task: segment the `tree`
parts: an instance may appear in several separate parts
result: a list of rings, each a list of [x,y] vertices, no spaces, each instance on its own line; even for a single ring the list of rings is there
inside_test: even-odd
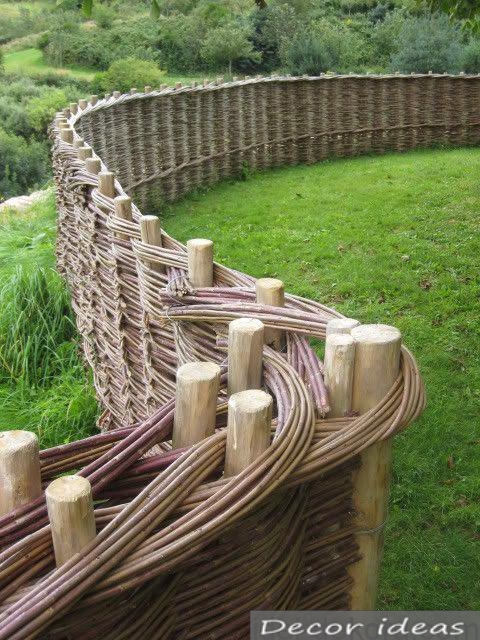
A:
[[[478,0],[427,0],[427,4],[432,11],[440,11],[448,13],[453,18],[465,21],[465,27],[473,29],[480,30],[480,4]]]
[[[206,36],[202,44],[201,51],[202,58],[208,63],[215,67],[228,66],[228,70],[231,76],[233,62],[242,59],[246,59],[254,61],[260,61],[261,57],[260,53],[254,50],[252,42],[249,40],[247,30],[234,24],[227,24],[218,27],[210,31]]]

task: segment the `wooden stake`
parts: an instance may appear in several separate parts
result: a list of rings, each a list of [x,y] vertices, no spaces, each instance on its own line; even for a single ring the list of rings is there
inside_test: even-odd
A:
[[[79,159],[84,161],[88,158],[92,156],[92,148],[87,145],[83,145],[85,146],[79,147],[77,149],[77,155]]]
[[[0,516],[1,516],[22,505],[27,503],[36,498],[42,493],[38,438],[33,432],[14,430],[0,432]]]
[[[116,99],[119,98],[121,96],[121,92],[119,91],[114,91],[112,95],[114,96],[112,97]]]
[[[86,108],[88,104],[87,100],[83,99],[80,99],[78,103],[79,108],[83,110],[84,109]]]
[[[94,94],[90,96],[90,102],[92,106],[96,105],[98,101],[98,95]]]
[[[88,172],[97,175],[100,173],[101,169],[101,162],[99,158],[87,158],[85,162],[85,167]]]
[[[232,395],[228,402],[228,417],[224,476],[228,477],[238,474],[256,460],[269,446],[271,437],[272,397],[268,394],[261,390],[247,390]]]
[[[391,439],[374,444],[361,454],[361,465],[353,476],[354,490],[353,495],[355,515],[355,523],[360,532],[356,536],[362,559],[349,568],[349,572],[354,581],[351,592],[351,610],[375,610],[379,571],[383,550],[383,527],[387,514],[388,499],[391,467]],[[386,394],[391,387],[399,373],[401,346],[401,334],[396,328],[385,325],[363,325],[353,329],[351,333],[356,345],[352,401],[352,409],[362,414],[376,405]]]
[[[72,102],[69,106],[70,111],[72,114],[76,114],[78,110],[78,106],[77,103]]]
[[[127,195],[119,195],[114,200],[115,212],[115,216],[121,219],[131,222],[132,220],[132,207],[131,198]],[[127,241],[130,237],[126,234],[118,233],[118,237]]]
[[[140,222],[141,240],[146,244],[162,247],[161,227],[159,217],[152,215],[146,215],[141,217]],[[152,269],[160,273],[165,272],[165,266],[160,263],[152,261],[146,261],[147,265]]]
[[[115,197],[114,176],[113,172],[106,171],[102,171],[98,174],[99,182],[99,190],[101,194],[105,196],[113,199]]]
[[[191,446],[199,442],[214,433],[215,429],[217,403],[220,381],[220,368],[217,364],[209,362],[193,362],[182,365],[177,371],[176,400],[172,444],[174,449]]]
[[[262,364],[264,337],[264,324],[259,320],[251,318],[241,318],[232,321],[229,325],[228,352],[228,393],[232,394],[249,389],[260,389],[262,384]]]
[[[83,138],[81,137],[79,137],[75,139],[73,143],[74,148],[77,149],[84,146],[85,142]]]
[[[188,265],[188,277],[190,281],[195,288],[208,287],[213,287],[213,241],[206,239],[192,239],[187,241]]]
[[[284,285],[281,280],[273,278],[261,278],[256,281],[256,303],[279,307],[283,307],[285,303]],[[281,330],[265,327],[265,342],[277,350],[282,350],[285,345],[285,332]]]
[[[71,128],[60,129],[60,136],[62,141],[67,143],[69,144],[73,144],[73,129]]]
[[[58,478],[50,483],[45,492],[48,514],[50,522],[56,563],[58,568],[79,552],[96,536],[95,520],[90,482],[85,478],[75,475]]]
[[[137,89],[136,87],[132,87],[130,90],[130,94],[133,95],[137,93]]]
[[[329,321],[326,326],[326,334],[327,338],[330,334],[350,334],[352,329],[360,325],[360,321],[350,318],[334,318]]]
[[[355,351],[355,341],[349,334],[335,334],[331,333],[326,337],[324,362],[325,376],[325,384],[328,390],[329,402],[330,406],[329,417],[342,417],[351,411],[353,378]]]
[[[150,93],[152,91],[152,87],[149,85],[145,85],[144,89],[144,93]]]

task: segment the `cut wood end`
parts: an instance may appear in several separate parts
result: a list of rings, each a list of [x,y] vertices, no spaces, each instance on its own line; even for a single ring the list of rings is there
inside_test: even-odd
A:
[[[273,404],[272,397],[267,393],[261,390],[246,390],[233,394],[230,398],[228,402],[230,409],[236,412],[240,412],[246,414],[254,414],[270,410]]]
[[[11,452],[18,451],[26,447],[33,446],[38,447],[38,439],[35,433],[29,431],[17,430],[0,432],[0,450]]]
[[[187,248],[203,249],[212,247],[214,242],[208,239],[191,239],[187,241]]]
[[[211,381],[220,376],[220,367],[216,364],[212,362],[191,362],[183,365],[177,370],[177,381],[180,380],[183,382],[206,382]]]
[[[229,323],[229,333],[255,334],[256,333],[264,330],[264,324],[260,320],[253,318],[240,318],[234,320]]]
[[[401,332],[396,328],[389,325],[379,324],[372,324],[370,325],[360,325],[351,330],[351,334],[355,341],[367,344],[387,344],[396,342],[401,340]]]
[[[91,486],[89,481],[84,477],[76,475],[66,476],[53,480],[48,486],[45,491],[46,498],[58,502],[72,502],[79,499],[84,498],[89,496],[91,492]]]
[[[326,328],[326,335],[335,334],[348,334],[356,327],[360,325],[360,323],[358,320],[351,318],[333,318],[327,323]]]
[[[276,290],[283,289],[284,285],[283,281],[275,278],[261,278],[256,281],[256,286],[257,290],[260,288],[270,290]]]

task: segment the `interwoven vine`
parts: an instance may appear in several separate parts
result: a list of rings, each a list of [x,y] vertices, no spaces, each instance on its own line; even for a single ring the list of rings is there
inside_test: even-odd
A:
[[[412,354],[403,346],[399,376],[382,401],[365,414],[331,419],[321,363],[309,339],[324,339],[327,321],[341,314],[316,302],[287,294],[284,308],[256,304],[253,278],[215,263],[213,288],[194,289],[188,280],[186,248],[163,231],[161,248],[140,241],[140,210],[134,205],[130,221],[115,216],[114,200],[100,192],[97,178],[78,157],[77,146],[87,143],[102,161],[102,169],[116,172],[115,195],[130,194],[145,213],[200,186],[240,174],[244,169],[313,162],[329,157],[408,149],[440,143],[473,144],[480,140],[480,77],[427,75],[256,79],[202,86],[167,88],[145,94],[111,96],[66,115],[75,132],[74,145],[61,140],[57,123],[52,132],[58,211],[58,267],[69,285],[86,358],[93,370],[96,391],[104,409],[97,436],[40,452],[43,482],[73,470],[90,479],[96,501],[97,537],[80,555],[55,571],[44,497],[0,518],[0,639],[41,638],[247,638],[250,609],[341,608],[349,607],[349,566],[358,559],[352,515],[352,474],[362,450],[410,425],[424,408],[424,389]],[[271,446],[255,463],[233,478],[223,478],[226,412],[226,333],[230,320],[250,316],[287,333],[285,352],[264,348],[264,384],[275,400]],[[217,362],[223,371],[215,434],[187,450],[171,450],[176,369],[191,359]]]

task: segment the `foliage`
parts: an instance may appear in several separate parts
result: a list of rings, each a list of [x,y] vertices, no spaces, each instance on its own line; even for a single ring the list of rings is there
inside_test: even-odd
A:
[[[474,25],[480,16],[480,6],[477,0],[426,0],[432,11],[438,10],[445,11],[455,18],[468,21],[470,25]]]
[[[65,106],[68,102],[67,96],[64,90],[60,89],[54,89],[36,98],[33,98],[29,103],[26,110],[29,124],[36,133],[45,132],[52,121],[55,113]]]
[[[96,87],[108,92],[115,90],[123,92],[127,92],[133,87],[143,88],[146,84],[155,87],[159,85],[165,73],[153,62],[138,59],[133,57],[118,60],[111,64],[107,71],[96,78]]]
[[[329,44],[320,38],[319,35],[312,33],[306,34],[298,33],[291,41],[285,52],[283,61],[288,72],[294,75],[318,75],[323,72],[333,69],[338,61],[335,52]]]
[[[261,59],[261,52],[255,51],[247,30],[234,24],[225,24],[209,31],[202,44],[200,53],[202,58],[213,68],[221,68],[227,66],[230,74],[232,73],[232,66],[235,61],[245,60],[259,62]]]
[[[404,24],[399,34],[399,44],[396,53],[392,56],[391,63],[392,70],[406,73],[413,72],[427,73],[431,71],[438,73],[448,72],[455,73],[461,70],[462,62],[462,35],[460,29],[449,21],[448,17],[443,15],[426,15],[419,18],[410,18]]]
[[[463,62],[462,67],[465,72],[471,74],[480,74],[480,39],[476,38],[472,38],[469,42],[465,48],[463,55]]]
[[[0,128],[0,200],[27,192],[31,188],[39,185],[45,180],[49,173],[48,162],[48,151],[46,145],[40,142],[28,142],[23,138],[7,132]]]

